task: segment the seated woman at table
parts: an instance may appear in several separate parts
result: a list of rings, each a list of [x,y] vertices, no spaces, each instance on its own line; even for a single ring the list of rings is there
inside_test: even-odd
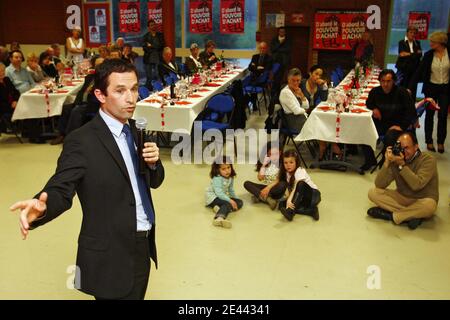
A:
[[[197,43],[192,43],[190,47],[190,49],[191,55],[185,59],[186,71],[188,75],[192,75],[196,73],[197,71],[202,69],[202,65],[200,61],[199,53],[200,51],[199,47]]]
[[[322,79],[323,73],[323,69],[318,65],[314,65],[310,68],[308,78],[302,80],[300,86],[306,98],[308,99],[310,107],[307,111],[309,115],[315,107],[321,102],[327,100],[328,96],[328,87],[326,81]],[[327,142],[323,141],[319,141],[319,162],[323,159],[327,144]],[[342,151],[336,143],[332,143],[332,149],[337,158],[341,158]]]
[[[51,63],[51,55],[47,52],[45,51],[40,54],[39,60],[39,64],[42,69],[45,73],[47,75],[52,78],[56,78],[58,75],[58,71],[55,65]]]
[[[2,63],[0,63],[0,115],[2,119],[10,120],[19,99],[20,95],[19,91],[16,89],[9,78],[5,76],[5,65]],[[5,128],[0,128],[0,132],[4,132]],[[3,120],[1,123],[4,124]]]
[[[215,47],[216,47],[215,43],[211,40],[209,40],[206,44],[205,49],[204,51],[200,53],[200,61],[203,66],[211,67],[212,65],[218,61],[218,60],[214,52]]]
[[[35,82],[40,82],[44,80],[44,79],[48,77],[46,73],[44,72],[39,64],[39,60],[36,54],[32,53],[27,56],[27,65],[26,69],[30,74]]]
[[[285,114],[286,122],[290,130],[296,133],[300,133],[307,118],[307,111],[309,108],[309,104],[308,100],[303,93],[300,87],[300,83],[302,77],[300,69],[296,68],[292,68],[288,73],[288,78],[287,76],[288,83],[280,92],[279,100]]]

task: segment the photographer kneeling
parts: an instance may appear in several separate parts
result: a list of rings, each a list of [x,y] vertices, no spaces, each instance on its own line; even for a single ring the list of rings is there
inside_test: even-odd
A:
[[[370,190],[368,194],[369,199],[374,202],[377,206],[369,209],[367,213],[370,217],[392,221],[396,224],[407,222],[409,229],[416,229],[421,223],[423,218],[428,218],[432,216],[436,210],[439,195],[438,184],[438,175],[436,161],[430,154],[422,153],[419,149],[417,138],[411,132],[405,132],[400,135],[396,144],[392,147],[387,148],[385,156],[386,160],[375,181],[376,188]],[[398,190],[386,189],[395,180]]]

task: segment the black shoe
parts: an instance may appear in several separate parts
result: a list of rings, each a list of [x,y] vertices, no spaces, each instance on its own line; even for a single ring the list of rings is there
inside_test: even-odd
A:
[[[295,213],[306,215],[313,217],[313,219],[317,221],[319,220],[319,215],[318,208],[316,205],[315,207],[309,208],[304,208],[302,207],[295,211],[297,212]]]
[[[423,220],[419,218],[415,218],[417,219],[412,219],[408,221],[407,220],[408,227],[409,229],[414,230],[420,225],[421,225],[421,224]]]
[[[29,143],[36,144],[45,144],[46,142],[46,140],[42,138],[29,138]]]
[[[377,219],[381,219],[389,221],[393,221],[393,219],[392,212],[385,210],[379,207],[371,207],[367,212],[368,215],[372,217]]]
[[[280,208],[280,210],[283,215],[288,221],[292,221],[295,214],[294,210],[293,210],[289,208],[287,208],[287,209],[283,207],[284,208]]]

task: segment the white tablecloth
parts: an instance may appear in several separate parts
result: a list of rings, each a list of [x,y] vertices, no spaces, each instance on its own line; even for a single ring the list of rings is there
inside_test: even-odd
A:
[[[183,105],[171,105],[168,103],[164,108],[164,127],[162,126],[161,107],[160,103],[153,103],[142,100],[138,102],[133,117],[134,119],[142,117],[147,118],[147,130],[153,131],[172,132],[179,131],[177,132],[190,134],[194,122],[205,106],[207,101],[214,95],[222,92],[235,80],[242,78],[246,71],[242,69],[235,69],[225,78],[220,79],[221,87],[207,87],[202,89],[208,89],[208,92],[199,92],[193,93],[202,96],[201,98],[191,98],[183,99],[183,101],[191,102],[191,104]],[[169,92],[167,87],[162,92],[167,94]],[[156,95],[156,99],[160,99],[162,98]]]
[[[51,93],[48,95],[49,105],[50,106],[49,111],[46,101],[45,94],[37,93],[33,93],[36,89],[36,88],[22,94],[21,95],[18,102],[12,117],[12,121],[37,118],[44,118],[61,115],[63,104],[71,103],[74,102],[76,95],[83,85],[84,81],[74,80],[73,85],[61,88],[58,90],[67,90],[67,93]]]
[[[355,109],[361,109],[368,112],[356,113],[348,112],[340,113],[340,119],[339,134],[337,134],[337,118],[338,114],[333,110],[325,111],[320,109],[329,105],[327,102],[322,102],[312,111],[304,125],[300,134],[295,139],[295,141],[317,140],[340,143],[351,144],[362,144],[371,146],[375,151],[378,134],[372,118],[372,111],[365,108],[365,100],[371,88],[367,88],[361,96],[362,100],[358,101],[361,106],[354,106]],[[341,87],[349,82],[349,80],[354,74],[352,70],[339,85]],[[374,78],[370,82],[369,86],[373,87],[378,85],[378,81]]]

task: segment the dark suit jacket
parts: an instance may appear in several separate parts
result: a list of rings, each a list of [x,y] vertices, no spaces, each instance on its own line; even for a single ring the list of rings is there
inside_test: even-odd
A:
[[[177,75],[179,74],[179,70],[177,65],[176,63],[172,61],[174,68],[173,68],[168,64],[163,61],[161,61],[158,66],[159,77],[164,85],[167,85],[164,78],[172,73],[176,74]]]
[[[134,256],[136,241],[136,205],[133,191],[124,160],[110,130],[98,113],[92,121],[68,135],[64,142],[63,150],[59,158],[56,171],[42,191],[48,192],[47,210],[44,217],[32,224],[32,228],[40,226],[56,218],[71,207],[73,197],[77,192],[83,211],[83,219],[78,244],[77,265],[79,269],[76,276],[81,282],[80,290],[88,294],[112,299],[127,295],[134,285]],[[147,169],[146,182],[148,188],[159,188],[164,179],[164,169],[162,163],[158,162],[155,170]],[[150,255],[157,267],[157,257],[155,241],[155,226],[153,224],[149,238]],[[135,121],[130,120],[130,127],[136,137]]]
[[[272,68],[273,60],[271,56],[267,54],[263,57],[262,61],[260,61],[260,54],[256,54],[254,55],[253,55],[250,63],[248,68],[251,73],[252,73],[252,78],[255,79],[259,77],[260,75],[266,71],[270,72],[271,68]],[[264,69],[258,69],[259,66],[264,67]]]
[[[12,101],[18,101],[20,96],[20,93],[15,87],[11,81],[7,76],[3,80],[3,84],[0,84],[0,116],[4,113],[11,113],[12,115],[13,110],[11,106]]]
[[[155,37],[152,36],[150,32],[149,32],[144,35],[143,40],[142,47],[143,45],[144,55],[143,60],[144,64],[158,64],[161,58],[161,54],[165,46],[165,42],[163,34],[159,32],[156,33]],[[152,46],[150,47],[146,46],[149,42]]]
[[[218,61],[217,57],[214,52],[210,54],[206,51],[202,51],[199,56],[199,61],[203,64],[201,65],[206,65],[209,67],[210,67]],[[213,57],[214,55],[215,59],[209,60],[211,57],[212,55]]]
[[[280,64],[282,68],[287,68],[289,67],[291,63],[292,45],[290,38],[288,37],[281,43],[278,38],[278,34],[272,40],[270,44],[270,50],[272,54],[274,62],[280,63]]]
[[[189,57],[186,57],[185,62],[186,70],[187,74],[191,75],[195,73],[199,68],[197,66],[197,65],[194,60]],[[201,61],[199,60],[198,60],[199,62]]]
[[[414,40],[413,45],[413,52],[410,56],[404,57],[398,57],[396,64],[396,68],[402,72],[406,75],[408,75],[414,72],[420,62],[420,59],[422,56],[420,41]],[[405,39],[398,42],[398,53],[403,52],[410,52],[410,49],[409,45]]]
[[[408,87],[411,91],[416,86],[419,81],[423,83],[422,93],[427,97],[429,97],[431,93],[431,87],[430,89],[431,83],[430,81],[431,77],[431,67],[434,56],[434,50],[430,50],[425,53],[423,58],[411,79],[409,83]],[[449,95],[450,93],[450,84],[449,87]]]

